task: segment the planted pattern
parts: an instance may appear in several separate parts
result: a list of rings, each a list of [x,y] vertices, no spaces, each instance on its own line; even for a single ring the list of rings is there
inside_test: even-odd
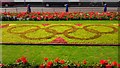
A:
[[[11,26],[9,28],[8,27],[6,31],[11,34],[13,34],[20,37],[22,39],[33,41],[37,40],[40,41],[38,40],[43,40],[44,44],[45,43],[49,44],[57,42],[55,43],[61,43],[65,44],[65,43],[69,44],[70,40],[76,40],[75,43],[80,43],[76,41],[79,40],[84,40],[84,41],[97,39],[98,38],[104,35],[109,34],[113,34],[119,31],[118,30],[116,27],[109,25],[110,26],[106,25],[90,25],[74,24],[76,25],[70,24],[49,24],[48,26],[48,24],[44,26],[45,25],[40,26],[42,25],[36,25],[25,24],[21,25],[17,25]],[[90,27],[95,27],[93,26],[98,27],[104,27],[110,29],[110,31],[105,31],[97,30],[93,28]],[[44,40],[48,40],[50,40],[46,42],[46,41],[44,42]],[[41,43],[42,43],[42,42],[38,42]],[[67,41],[66,39],[67,37]],[[35,43],[37,43],[36,41]],[[74,41],[73,42],[74,44]]]

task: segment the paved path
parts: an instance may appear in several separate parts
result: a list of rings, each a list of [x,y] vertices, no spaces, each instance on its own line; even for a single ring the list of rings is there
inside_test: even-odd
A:
[[[39,12],[64,12],[65,11],[65,7],[32,7],[32,9],[31,7],[32,11]],[[69,7],[69,11],[72,12],[76,11],[77,12],[82,11],[80,12],[85,12],[94,11],[103,12],[104,7]],[[0,8],[0,12],[6,12],[4,11],[9,12],[25,12],[26,11],[26,7],[12,7],[10,8]],[[114,11],[114,12],[118,11],[118,7],[108,7],[108,11]]]

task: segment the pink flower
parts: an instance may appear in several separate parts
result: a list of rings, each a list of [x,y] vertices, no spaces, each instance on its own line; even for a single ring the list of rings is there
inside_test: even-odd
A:
[[[4,67],[4,64],[0,64],[0,67]]]
[[[41,18],[39,17],[37,17],[37,20],[41,20]]]

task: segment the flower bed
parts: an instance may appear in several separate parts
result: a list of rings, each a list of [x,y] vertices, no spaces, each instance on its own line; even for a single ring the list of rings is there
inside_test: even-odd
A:
[[[113,25],[97,24],[92,25],[88,24],[8,24],[8,26],[0,29],[4,29],[1,31],[5,34],[2,37],[2,39],[3,43],[7,44],[8,43],[13,44],[11,43],[16,44],[29,44],[27,43],[36,44],[105,44],[118,45],[118,27],[119,25],[117,24]],[[4,24],[0,26],[6,25]],[[103,40],[101,41],[98,40]],[[114,36],[114,40],[113,38]]]
[[[42,64],[38,65],[32,65],[28,62],[27,58],[23,56],[23,57],[20,58],[16,60],[16,63],[7,65],[1,64],[0,63],[0,67],[5,68],[117,68],[118,67],[119,68],[120,67],[120,63],[119,65],[116,61],[111,62],[108,60],[100,60],[100,62],[96,64],[92,64],[91,66],[86,64],[88,64],[88,61],[87,60],[83,60],[80,64],[80,62],[73,62],[62,60],[59,58],[54,59],[54,61],[49,61],[49,59],[48,58],[44,58],[44,62]]]
[[[15,21],[19,20],[17,21],[21,20],[25,20],[36,21],[47,20],[45,21],[54,20],[56,21],[61,20],[120,20],[119,13],[117,12],[101,12],[103,13],[95,12],[86,12],[88,13],[80,12],[56,12],[52,13],[48,12],[35,12],[29,13],[29,14],[25,12],[15,13],[4,12],[3,14],[2,12],[2,20],[5,21]]]

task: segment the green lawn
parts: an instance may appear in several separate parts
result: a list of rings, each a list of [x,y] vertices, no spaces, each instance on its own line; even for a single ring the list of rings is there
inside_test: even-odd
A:
[[[107,59],[111,58],[111,61],[118,61],[120,64],[120,61],[117,60],[120,60],[120,58],[118,56],[118,47],[116,46],[67,46],[63,45],[55,46],[49,45],[51,46],[37,45],[2,45],[2,59],[4,64],[7,64],[14,63],[16,59],[21,58],[19,57],[23,56],[27,57],[28,61],[32,64],[39,64],[43,62],[43,58],[46,57],[48,57],[50,61],[51,60],[55,59],[56,57],[60,57],[61,59],[74,61],[76,62],[80,61],[81,62],[85,59],[87,60],[89,65],[90,65],[94,63],[100,63],[98,62],[102,59],[108,60]],[[113,27],[117,28],[119,28],[115,25],[118,24],[118,21],[96,21],[98,20],[94,21],[89,20],[85,21],[3,21],[2,24],[32,24],[36,25],[41,24],[39,25],[48,23],[51,24],[77,24],[79,23],[85,25],[100,24],[109,25],[113,25]],[[114,43],[118,43],[118,35],[117,33],[119,32],[117,32],[113,34],[108,35],[110,34],[105,35],[104,33],[103,37],[108,38],[108,37],[112,40],[113,40],[112,38],[114,37],[116,42]],[[2,29],[3,32],[2,35],[6,35],[4,37],[6,36],[7,32],[3,30],[7,30],[3,28]],[[8,34],[8,36],[6,38],[8,37],[13,38],[13,35],[15,34]],[[105,39],[100,40],[99,38],[98,42],[104,42],[106,41],[103,41],[107,39]],[[18,40],[14,39],[14,41],[15,41],[19,40],[19,39],[16,34],[16,36],[15,36],[17,39]],[[109,27],[108,29],[104,28],[101,29],[105,29],[109,31]],[[100,28],[95,29],[98,30],[102,28]],[[113,42],[108,40],[107,40],[108,42]],[[76,28],[82,28],[80,27],[76,26],[78,27]],[[7,39],[10,41],[11,41],[11,39]],[[95,27],[90,27],[93,28],[97,28]],[[4,38],[3,39],[2,41],[4,41]],[[18,30],[20,29],[19,27]],[[61,36],[63,37],[62,34]],[[78,31],[80,31],[79,29]],[[24,39],[23,41],[25,41]],[[46,41],[45,39],[44,41]],[[22,29],[21,30],[22,32]],[[30,34],[29,35],[30,37]]]
[[[3,45],[2,47],[3,51],[2,49],[3,56],[2,54],[3,63],[7,64],[14,63],[16,59],[21,57],[22,56],[26,56],[31,64],[32,64],[34,60],[34,64],[39,64],[43,62],[44,57],[48,57],[50,59],[48,60],[53,60],[57,57],[61,58],[59,59],[69,60],[77,62],[79,61],[82,62],[85,58],[88,62],[88,64],[96,63],[100,63],[98,62],[102,59],[109,60],[107,59],[111,58],[111,61],[118,61],[118,47],[112,46],[99,46],[101,47],[95,46],[77,46],[79,47],[75,46],[39,46],[21,45],[17,46],[16,44],[16,46],[12,45]]]
[[[67,23],[71,24],[69,23],[75,23],[73,24],[78,23],[91,24],[118,24],[118,21],[116,20],[111,21],[107,20],[82,20],[80,21],[2,21],[3,25],[5,23],[10,23],[14,24],[12,23],[19,24],[39,24],[48,23],[52,24],[50,23],[54,24],[58,24],[60,23],[65,24],[69,24]]]

